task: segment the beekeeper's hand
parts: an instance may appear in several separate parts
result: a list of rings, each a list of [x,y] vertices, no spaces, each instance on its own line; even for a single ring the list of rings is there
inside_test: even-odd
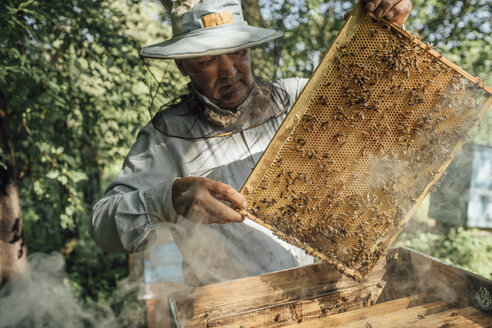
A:
[[[172,198],[174,207],[177,213],[191,221],[204,224],[217,223],[241,222],[245,219],[232,208],[225,203],[228,203],[238,209],[244,209],[247,205],[245,198],[231,186],[226,184],[201,177],[188,177],[175,180],[172,189]]]
[[[401,26],[404,24],[412,8],[411,0],[364,0],[367,9],[375,14],[376,16],[383,17]]]

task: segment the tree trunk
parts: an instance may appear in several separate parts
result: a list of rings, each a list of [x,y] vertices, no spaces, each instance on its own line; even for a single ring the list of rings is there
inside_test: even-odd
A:
[[[4,284],[9,279],[25,271],[27,263],[26,258],[26,249],[24,241],[23,228],[18,192],[15,183],[15,175],[13,153],[11,145],[8,138],[7,127],[7,116],[5,110],[5,102],[2,94],[0,94],[0,193],[0,286]]]

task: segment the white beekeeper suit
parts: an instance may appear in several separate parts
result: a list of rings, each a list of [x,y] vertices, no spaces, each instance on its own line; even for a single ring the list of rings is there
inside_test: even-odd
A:
[[[248,95],[234,111],[219,108],[190,84],[191,101],[182,101],[157,114],[151,122],[141,130],[117,178],[109,186],[104,197],[94,207],[90,228],[90,232],[96,243],[107,251],[132,253],[147,248],[155,239],[157,226],[163,223],[168,224],[183,258],[183,275],[187,285],[196,286],[275,271],[312,263],[314,259],[301,250],[278,239],[270,231],[247,219],[242,223],[212,224],[195,223],[177,214],[173,205],[172,188],[175,179],[183,177],[204,177],[230,185],[237,190],[241,188],[282,122],[286,114],[306,83],[307,79],[286,79],[273,84],[255,82]],[[179,0],[163,3],[171,13],[174,36],[171,40],[144,48],[139,52],[142,57],[162,59],[177,59],[234,52],[264,43],[282,36],[282,32],[250,26],[243,20],[239,2],[232,0]],[[228,123],[222,126],[213,124],[223,119]]]
[[[172,202],[172,185],[176,177],[199,176],[226,183],[239,190],[249,175],[276,132],[284,118],[285,113],[256,127],[226,136],[192,141],[163,135],[151,122],[141,130],[117,178],[110,184],[104,197],[95,205],[91,225],[91,235],[101,247],[109,251],[129,253],[143,249],[153,241],[156,226],[163,222],[176,223],[169,226],[183,258],[183,274],[188,285],[200,285],[270,272],[312,263],[314,259],[301,250],[278,239],[270,231],[247,219],[242,223],[214,224],[196,224],[176,214]],[[199,134],[210,124],[204,120],[193,122],[187,116],[169,115],[170,124],[178,126],[193,125],[193,130]],[[280,81],[280,87],[287,91],[293,103],[306,83],[306,79],[289,79]],[[200,95],[201,101],[207,102],[204,96]],[[179,112],[179,104],[174,110]]]

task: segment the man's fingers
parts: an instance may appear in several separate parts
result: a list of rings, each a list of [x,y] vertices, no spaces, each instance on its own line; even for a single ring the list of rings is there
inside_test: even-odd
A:
[[[242,196],[239,192],[229,185],[219,182],[214,182],[211,187],[212,194],[218,199],[226,201],[231,203],[234,207],[242,209],[247,207],[247,203],[243,195]]]
[[[402,0],[383,0],[376,11],[376,15],[380,17],[382,17],[386,15],[395,5],[401,1]]]
[[[366,7],[369,11],[373,12],[377,9],[381,2],[381,0],[370,0],[366,2]]]
[[[412,8],[411,0],[366,0],[366,8],[373,13],[379,17],[384,17],[389,20],[390,20],[399,25],[402,26],[406,20]]]
[[[208,223],[218,223],[239,222],[243,221],[243,216],[228,206],[214,198],[211,198],[208,202],[208,206],[207,206],[209,221]]]
[[[407,18],[412,8],[412,5],[410,0],[403,0],[399,2],[384,16],[389,20],[391,20],[396,24],[402,26]]]
[[[242,216],[237,212],[228,206],[220,202],[220,206],[216,208],[215,213],[216,217],[224,219],[228,221],[238,222],[242,221]]]
[[[243,222],[243,216],[219,200],[208,192],[207,194],[203,194],[194,198],[193,205],[189,209],[189,211],[186,216],[190,220],[199,223],[209,224],[214,223],[224,224],[231,222]]]
[[[192,222],[209,224],[216,223],[242,222],[245,219],[237,211],[222,202],[224,201],[229,202],[234,206],[241,209],[247,206],[245,198],[237,191],[229,185],[201,177],[189,177],[178,179],[174,182],[172,192],[173,204],[177,213],[184,216]]]

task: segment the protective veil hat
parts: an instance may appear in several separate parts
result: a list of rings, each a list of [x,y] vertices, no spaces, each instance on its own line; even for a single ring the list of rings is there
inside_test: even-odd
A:
[[[176,59],[215,55],[237,51],[255,46],[281,37],[283,32],[275,30],[250,26],[243,18],[240,2],[236,0],[161,0],[165,8],[170,12],[173,36],[170,40],[145,47],[140,50],[140,56],[147,58],[164,59]]]

